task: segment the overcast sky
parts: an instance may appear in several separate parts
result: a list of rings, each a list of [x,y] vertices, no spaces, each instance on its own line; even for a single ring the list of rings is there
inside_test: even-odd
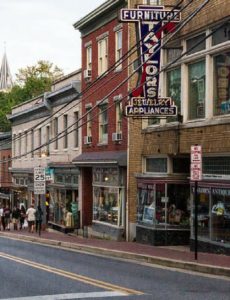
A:
[[[73,24],[104,2],[106,0],[0,0],[0,64],[1,62],[5,47],[11,73],[13,77],[18,70],[27,66],[31,66],[36,64],[38,60],[47,60],[53,63],[62,69],[67,74],[81,67],[81,50],[80,35],[78,31],[73,28]]]

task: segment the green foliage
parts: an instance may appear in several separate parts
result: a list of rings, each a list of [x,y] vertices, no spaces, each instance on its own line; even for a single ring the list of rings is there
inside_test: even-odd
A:
[[[34,66],[29,66],[25,68],[19,69],[18,74],[16,74],[16,82],[10,92],[0,92],[0,131],[9,131],[11,126],[8,120],[6,115],[11,113],[12,107],[26,101],[31,99],[44,93],[50,91],[51,87],[53,81],[57,79],[63,75],[62,71],[58,67],[47,61],[41,61],[36,62],[38,63]]]

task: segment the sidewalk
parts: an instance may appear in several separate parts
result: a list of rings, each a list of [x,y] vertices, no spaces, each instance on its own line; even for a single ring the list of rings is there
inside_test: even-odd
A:
[[[194,253],[189,251],[188,247],[177,246],[169,247],[159,247],[131,242],[121,242],[104,240],[92,238],[83,238],[82,236],[70,235],[54,231],[42,231],[41,236],[36,233],[30,233],[26,230],[18,231],[14,231],[0,231],[0,236],[8,237],[26,241],[42,243],[42,244],[58,246],[71,249],[108,256],[134,260],[169,267],[183,269],[216,275],[221,275],[230,277],[230,258],[229,256],[206,253],[198,253],[198,260],[194,260]]]

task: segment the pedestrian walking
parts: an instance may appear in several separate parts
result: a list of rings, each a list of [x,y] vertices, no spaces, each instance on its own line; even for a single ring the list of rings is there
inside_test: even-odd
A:
[[[38,205],[37,208],[35,215],[36,217],[36,232],[39,232],[39,236],[41,232],[41,227],[43,215],[43,212],[40,205]]]
[[[5,229],[4,226],[5,228],[4,223],[4,219],[3,221],[4,217],[3,207],[1,204],[0,209],[0,230],[3,230],[1,229],[5,230]]]
[[[20,228],[19,226],[20,230],[22,230],[23,226],[26,216],[26,210],[24,206],[22,204],[20,211]]]
[[[27,209],[26,214],[28,222],[28,229],[29,227],[28,231],[32,233],[34,232],[34,227],[36,218],[35,217],[36,210],[35,209],[33,204],[31,204],[30,208]]]
[[[14,206],[12,213],[12,221],[14,230],[18,230],[18,224],[20,216],[20,209],[18,207]]]
[[[10,230],[11,214],[11,210],[7,204],[3,211],[4,215],[5,228],[6,230]]]

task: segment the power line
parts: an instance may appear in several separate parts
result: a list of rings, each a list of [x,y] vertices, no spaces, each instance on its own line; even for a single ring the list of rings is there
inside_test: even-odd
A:
[[[63,132],[58,133],[58,135],[50,141],[39,146],[32,151],[25,153],[28,154],[34,152],[50,144],[59,139],[64,137],[64,136],[69,134],[75,130],[81,127],[86,123],[89,121],[84,122],[79,126],[68,132],[66,132],[69,128],[73,127],[73,125],[78,124],[80,120],[82,119],[90,112],[96,107],[102,103],[110,94],[109,94],[93,107],[85,114],[81,117],[81,119],[76,122],[74,123],[70,126],[62,131]],[[178,29],[173,33],[169,39],[167,39],[158,51],[163,47],[164,47],[167,42],[193,18],[193,17],[210,1],[206,0],[203,4],[196,9],[192,15],[188,16],[188,17]],[[200,44],[203,41],[201,41],[196,44],[190,49],[186,52],[185,52],[179,57],[172,61],[170,65],[174,63],[180,59],[185,55],[187,54]],[[126,80],[129,80],[135,73],[139,68],[143,66],[143,64],[141,64],[137,69],[133,71]],[[118,88],[126,81],[123,81],[116,88]],[[107,109],[111,108],[114,104],[114,103],[107,108]],[[96,116],[101,113],[99,113],[94,115],[95,118]],[[209,37],[207,35],[204,39],[204,40]],[[126,97],[125,95],[123,98],[118,101],[120,101]],[[17,159],[18,157],[18,156],[14,158],[12,159]],[[143,83],[139,86],[143,86],[144,83]],[[25,154],[20,156],[19,157],[25,156]],[[112,93],[111,94],[115,91],[114,90],[110,92]],[[160,74],[163,71],[159,71]],[[210,35],[214,33],[212,31],[212,33]]]
[[[20,136],[14,137],[8,142],[14,141],[19,139],[42,124],[48,120],[50,123],[50,119],[54,116],[59,112],[65,108],[74,101],[81,97],[84,94],[94,86],[97,82],[111,71],[112,71],[123,62],[124,58],[128,59],[128,57],[132,55],[136,50],[137,44],[138,46],[137,51],[141,46],[140,42],[144,40],[144,39],[149,33],[153,31],[153,29],[152,29],[138,42],[130,49],[117,61],[107,70],[102,74],[91,84],[82,92],[78,94],[76,98],[74,98],[69,102],[67,103],[57,111],[50,116],[43,120],[39,123],[35,125],[21,134]],[[185,0],[180,0],[173,8],[172,10],[167,13],[163,20],[162,20],[158,23],[162,23],[173,10],[180,6],[180,4]],[[180,9],[178,13],[176,13],[173,17],[168,23],[172,21],[172,20],[178,16],[176,15],[182,12],[186,7],[191,4],[193,0],[190,0],[184,7]],[[119,74],[115,73],[112,77],[108,78],[109,77],[106,78],[107,82],[110,81]],[[98,86],[95,90],[90,93],[87,97],[91,96],[94,93],[99,89],[102,87]],[[72,108],[71,106],[69,109],[68,109],[59,116],[57,117],[59,117],[64,114]],[[132,62],[121,71],[123,71],[130,66],[133,62]],[[47,123],[43,125],[44,127]],[[104,87],[105,83],[103,83]],[[161,30],[160,28],[158,31]]]

